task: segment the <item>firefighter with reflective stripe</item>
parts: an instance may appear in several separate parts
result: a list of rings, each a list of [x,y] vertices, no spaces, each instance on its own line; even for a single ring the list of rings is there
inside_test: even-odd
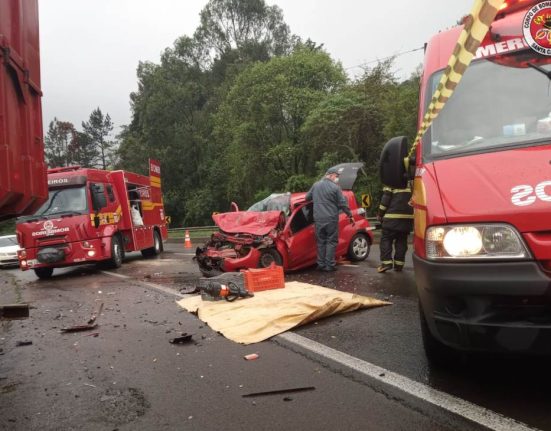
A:
[[[410,204],[411,196],[411,189],[409,186],[404,189],[394,189],[387,187],[383,187],[383,193],[378,211],[378,219],[382,224],[382,235],[380,243],[381,263],[377,270],[378,272],[382,273],[393,268],[397,271],[401,271],[405,263],[405,257],[407,250],[407,238],[413,227],[413,209]]]

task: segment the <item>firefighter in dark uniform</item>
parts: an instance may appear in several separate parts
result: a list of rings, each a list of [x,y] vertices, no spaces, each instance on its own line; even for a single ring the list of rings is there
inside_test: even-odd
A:
[[[404,267],[407,248],[407,238],[413,227],[413,209],[410,204],[411,196],[411,190],[409,186],[404,189],[394,189],[387,187],[383,187],[383,193],[378,211],[378,218],[382,225],[382,235],[380,243],[380,250],[381,264],[376,270],[381,273],[393,269],[400,272]]]

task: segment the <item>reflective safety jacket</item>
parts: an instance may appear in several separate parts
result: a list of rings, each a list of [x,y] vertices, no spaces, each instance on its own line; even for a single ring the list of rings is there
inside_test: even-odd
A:
[[[382,228],[392,230],[404,232],[410,232],[413,227],[413,208],[410,204],[411,195],[411,189],[408,187],[404,189],[394,189],[387,187],[383,187],[383,193],[378,211],[379,218],[382,218]]]

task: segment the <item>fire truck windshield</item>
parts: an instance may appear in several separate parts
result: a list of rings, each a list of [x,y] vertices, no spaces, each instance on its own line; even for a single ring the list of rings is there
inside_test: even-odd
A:
[[[474,152],[489,152],[508,147],[540,145],[551,141],[551,82],[545,72],[551,72],[551,58],[543,58],[534,52],[525,51],[497,58],[479,60],[472,63],[456,90],[423,138],[423,157],[428,160],[453,157]],[[425,99],[429,101],[441,78],[443,71],[438,71],[430,78]]]
[[[25,217],[19,217],[18,222],[33,221],[33,219],[48,218],[58,216],[81,214],[87,213],[86,189],[83,185],[82,187],[58,188],[49,190],[49,196],[47,202],[42,205],[34,215]]]

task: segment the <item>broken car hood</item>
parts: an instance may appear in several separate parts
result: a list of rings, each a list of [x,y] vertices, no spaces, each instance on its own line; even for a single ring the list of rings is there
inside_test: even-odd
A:
[[[268,234],[272,230],[278,227],[280,220],[285,215],[280,211],[266,211],[262,212],[248,211],[239,211],[237,212],[232,212],[216,214],[212,216],[214,223],[219,227],[221,231],[228,233],[245,233],[259,236]]]
[[[364,166],[363,161],[358,163],[344,163],[331,167],[338,171],[339,175],[337,183],[341,188],[343,190],[351,190],[354,184],[357,177],[358,170]]]

